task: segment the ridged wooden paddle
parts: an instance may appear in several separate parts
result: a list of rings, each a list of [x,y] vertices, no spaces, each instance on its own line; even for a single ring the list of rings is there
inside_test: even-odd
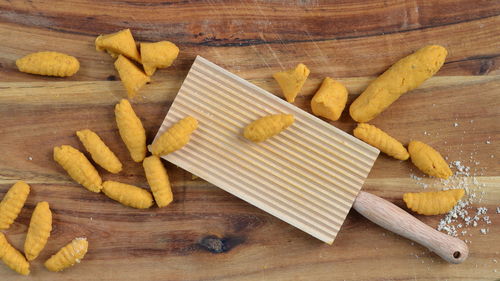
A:
[[[366,217],[379,225],[425,246],[449,262],[460,263],[466,259],[468,252],[466,244],[460,240],[439,232],[424,224],[398,207],[385,200],[360,190],[379,153],[377,149],[367,144],[237,76],[198,56],[192,66],[158,132],[157,137],[174,123],[186,116],[192,116],[199,121],[199,127],[193,134],[190,142],[182,149],[163,157],[174,164],[329,244],[333,242],[351,206]],[[260,143],[252,143],[242,136],[242,129],[252,121],[263,116],[278,113],[286,113],[295,115],[295,123],[280,134]]]

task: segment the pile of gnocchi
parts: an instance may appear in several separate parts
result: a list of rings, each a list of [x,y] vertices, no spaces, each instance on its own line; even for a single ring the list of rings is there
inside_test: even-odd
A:
[[[103,181],[99,173],[84,153],[69,145],[56,146],[53,150],[53,158],[73,180],[92,192],[103,193],[110,198],[132,208],[144,209],[152,207],[155,202],[159,208],[167,206],[174,200],[167,171],[159,158],[180,149],[188,143],[191,135],[198,127],[198,121],[190,115],[175,123],[149,145],[146,144],[146,133],[141,121],[127,99],[122,99],[114,108],[115,117],[118,131],[133,161],[142,164],[151,192],[143,188],[115,181]],[[382,130],[368,123],[405,93],[417,87],[437,72],[443,64],[448,51],[442,46],[432,45],[422,48],[397,62],[371,83],[349,108],[350,115],[358,124],[353,135],[399,161],[410,159],[420,170],[429,175],[445,179],[452,175],[450,168],[439,152],[421,141],[411,141],[407,148],[400,142]],[[134,98],[141,87],[149,82],[156,69],[170,67],[179,54],[179,48],[173,43],[166,41],[151,43],[140,43],[138,48],[130,30],[126,29],[112,34],[98,36],[95,41],[96,49],[110,54],[115,60],[114,65],[126,90],[129,99]],[[46,244],[52,228],[52,215],[48,202],[40,202],[36,206],[32,216],[24,248],[24,255],[10,245],[4,234],[0,232],[0,258],[12,269],[23,275],[29,275],[29,261],[35,260]],[[79,61],[72,56],[55,52],[37,52],[16,60],[16,65],[20,71],[33,74],[65,77],[74,75],[79,69]],[[311,106],[313,114],[334,121],[338,120],[346,107],[348,92],[344,85],[327,76],[312,99]],[[404,194],[403,199],[410,210],[424,215],[446,214],[464,195],[464,189],[446,191]],[[121,173],[123,165],[116,155],[94,131],[83,129],[75,133],[94,162],[110,173]],[[243,131],[243,136],[253,142],[262,142],[278,134],[294,123],[294,116],[289,114],[276,114],[263,117],[248,124]],[[0,204],[0,229],[8,229],[20,212],[30,191],[29,185],[20,181],[11,187]],[[76,238],[45,262],[45,267],[51,271],[60,271],[73,265],[83,258],[89,246],[86,238]],[[304,64],[299,64],[293,69],[273,74],[288,102],[293,103],[311,72]]]
[[[0,232],[0,258],[8,267],[22,275],[30,275],[30,262],[36,259],[44,248],[49,238],[52,227],[52,213],[49,206],[49,202],[38,202],[33,212],[24,245],[24,255],[11,245],[4,234]],[[22,181],[18,181],[9,190],[3,199],[0,203],[0,229],[5,230],[9,228],[21,211],[30,192],[30,186],[26,183]],[[47,260],[44,264],[49,271],[58,272],[72,266],[84,257],[88,248],[88,243],[86,238],[76,238],[61,249]]]

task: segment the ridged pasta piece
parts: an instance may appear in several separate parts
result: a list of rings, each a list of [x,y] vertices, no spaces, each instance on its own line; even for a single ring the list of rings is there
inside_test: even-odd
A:
[[[354,136],[373,146],[377,148],[388,155],[400,160],[406,160],[409,158],[409,154],[405,147],[397,140],[380,129],[372,125],[364,123],[360,123],[354,130]]]
[[[76,134],[86,149],[91,155],[92,159],[99,165],[103,168],[112,173],[119,173],[122,169],[122,164],[117,157],[102,140],[98,135],[90,130],[86,129],[75,132]]]
[[[36,259],[45,246],[50,235],[52,228],[52,214],[49,205],[49,203],[44,201],[37,204],[31,218],[30,224],[28,230],[27,236],[24,245],[24,252],[27,259],[29,261]]]
[[[0,232],[0,257],[3,262],[10,268],[18,273],[22,275],[30,275],[30,265],[23,255],[8,242],[4,234]]]
[[[80,262],[84,257],[88,250],[88,242],[86,238],[75,238],[68,244],[62,248],[55,254],[50,257],[44,264],[46,268],[50,271],[54,272],[58,272],[68,268]]]
[[[167,172],[159,157],[154,155],[144,158],[143,165],[148,183],[150,187],[158,207],[164,207],[170,204],[173,200],[173,196],[169,179]]]
[[[15,220],[19,214],[24,205],[27,198],[30,192],[30,186],[23,181],[18,181],[10,188],[0,203],[0,229],[8,229]]]
[[[122,99],[115,107],[115,116],[118,129],[121,137],[126,146],[129,151],[132,158],[135,162],[141,162],[145,158],[147,150],[146,147],[146,133],[141,121],[137,116],[128,100]]]
[[[166,155],[179,149],[180,149],[188,143],[191,135],[193,131],[197,129],[198,125],[198,121],[194,118],[189,116],[182,119],[173,125],[169,128],[148,147],[150,152],[154,155],[161,156]]]
[[[244,128],[243,134],[245,138],[254,142],[260,142],[265,140],[273,136],[278,134],[293,124],[294,120],[294,116],[290,114],[275,114],[262,117],[252,122]]]
[[[63,145],[59,147],[54,147],[54,151],[53,155],[56,162],[64,168],[71,178],[89,190],[93,192],[99,193],[102,188],[102,180],[94,166],[88,160],[83,153],[69,145]]]
[[[142,188],[131,185],[126,184],[113,181],[105,181],[103,184],[103,192],[110,198],[121,203],[122,204],[131,207],[141,209],[150,208],[153,204],[153,198],[150,192]]]

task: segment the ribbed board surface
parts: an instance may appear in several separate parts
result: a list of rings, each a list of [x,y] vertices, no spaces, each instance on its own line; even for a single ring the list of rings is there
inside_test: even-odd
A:
[[[199,122],[199,127],[193,134],[190,142],[182,149],[163,157],[174,164],[275,216],[327,243],[333,242],[353,202],[378,155],[379,151],[344,132],[202,58],[198,56],[192,66],[159,131],[157,137],[175,122],[188,115],[195,117]],[[295,123],[278,135],[258,144],[246,140],[242,135],[243,128],[252,121],[266,114],[289,113],[295,115]]]

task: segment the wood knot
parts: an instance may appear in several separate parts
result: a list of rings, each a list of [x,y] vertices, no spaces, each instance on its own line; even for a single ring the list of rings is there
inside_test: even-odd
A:
[[[200,240],[199,245],[206,250],[212,253],[222,253],[230,251],[231,249],[245,241],[245,239],[241,237],[230,237],[220,238],[214,235],[210,235],[204,237]]]
[[[117,81],[116,76],[112,75],[109,75],[106,79],[106,80],[111,81],[116,81],[116,79]]]

